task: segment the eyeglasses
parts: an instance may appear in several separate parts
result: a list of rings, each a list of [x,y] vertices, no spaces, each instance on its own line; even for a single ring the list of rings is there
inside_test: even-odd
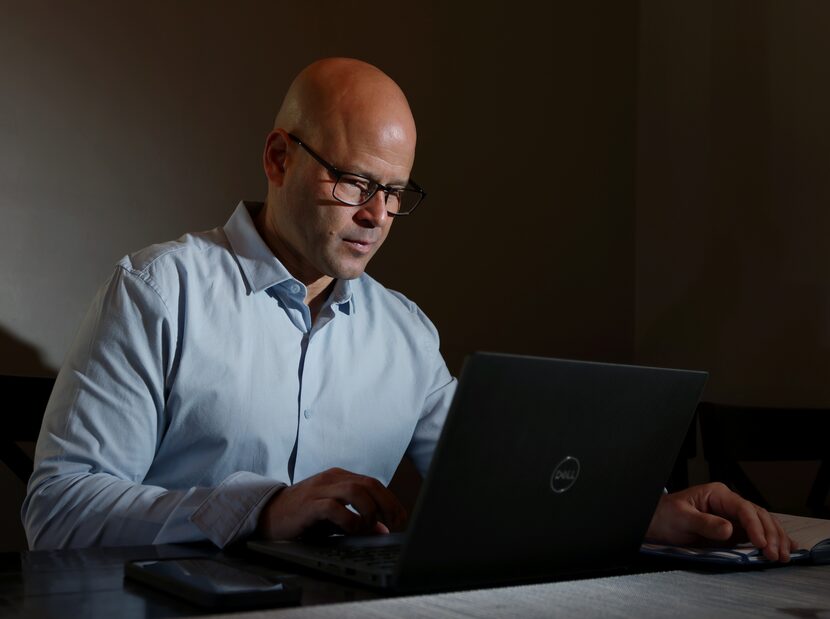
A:
[[[342,203],[351,206],[360,206],[369,202],[380,189],[384,194],[384,202],[389,216],[401,216],[411,214],[426,196],[426,192],[410,179],[406,187],[389,187],[360,174],[347,172],[340,170],[324,159],[296,136],[290,133],[287,135],[302,148],[334,177],[335,183],[332,192],[333,198]]]

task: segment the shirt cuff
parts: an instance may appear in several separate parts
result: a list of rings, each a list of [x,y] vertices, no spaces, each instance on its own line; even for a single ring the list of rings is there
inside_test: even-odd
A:
[[[230,475],[218,485],[196,509],[190,517],[191,522],[199,528],[211,542],[221,548],[253,533],[256,528],[260,512],[271,497],[287,484],[249,472],[243,471]]]

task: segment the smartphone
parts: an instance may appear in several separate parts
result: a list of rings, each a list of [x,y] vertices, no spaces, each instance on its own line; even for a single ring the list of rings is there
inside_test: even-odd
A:
[[[207,558],[186,559],[173,559],[128,561],[125,566],[125,577],[151,586],[205,608],[229,610],[260,608],[300,604],[302,589],[291,576],[277,577],[267,576],[242,567]]]

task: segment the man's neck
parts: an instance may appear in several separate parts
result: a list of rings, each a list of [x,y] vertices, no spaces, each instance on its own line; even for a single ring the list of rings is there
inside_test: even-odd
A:
[[[309,307],[313,323],[331,292],[335,282],[333,278],[320,274],[303,274],[296,266],[289,248],[284,247],[278,234],[271,227],[266,215],[267,206],[266,204],[254,218],[255,227],[272,252],[294,278],[306,285],[307,292],[304,302]]]
[[[305,303],[309,308],[313,324],[316,320],[317,316],[329,297],[336,282],[337,281],[329,277],[325,277],[307,285],[307,294],[305,299]],[[323,280],[328,280],[324,284]]]

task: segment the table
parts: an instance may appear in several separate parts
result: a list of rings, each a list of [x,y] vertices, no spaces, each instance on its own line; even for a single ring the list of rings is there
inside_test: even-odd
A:
[[[763,616],[830,619],[830,566],[790,566],[749,571],[701,570],[675,569],[618,576],[431,595],[386,598],[379,592],[301,573],[298,577],[304,589],[302,607],[256,611],[222,616],[229,617],[267,618],[434,617],[452,619],[475,617],[673,617],[756,617]],[[13,553],[0,554],[0,617],[64,618],[69,617],[143,618],[196,616],[202,613],[198,608],[138,584],[123,581],[123,566],[126,560],[183,557],[217,557],[230,562],[274,571],[274,563],[240,549],[220,553],[214,546],[196,544]],[[277,567],[294,570],[285,564]]]
[[[793,566],[783,569],[734,573],[674,571],[535,585],[344,604],[288,609],[278,614],[271,611],[245,615],[249,619],[276,617],[280,619],[346,619],[403,618],[468,619],[579,617],[690,619],[735,617],[830,618],[830,566]]]

